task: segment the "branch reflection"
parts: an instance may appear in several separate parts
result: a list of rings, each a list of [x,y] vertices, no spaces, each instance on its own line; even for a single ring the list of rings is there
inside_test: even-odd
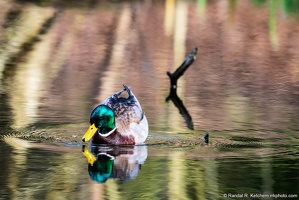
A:
[[[120,180],[124,182],[129,181],[137,177],[142,164],[144,164],[147,157],[147,146],[144,145],[136,146],[88,146],[82,145],[82,151],[83,155],[87,158],[88,164],[88,172],[92,180],[99,183],[104,183],[111,178]]]
[[[169,95],[166,99],[166,101],[167,103],[170,99],[174,104],[177,108],[178,108],[180,113],[184,119],[186,124],[189,129],[193,130],[194,128],[192,118],[191,116],[184,105],[182,101],[177,94],[176,88],[173,88],[171,87]]]

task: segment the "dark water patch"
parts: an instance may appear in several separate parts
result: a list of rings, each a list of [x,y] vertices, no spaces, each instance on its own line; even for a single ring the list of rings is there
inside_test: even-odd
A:
[[[4,24],[2,25],[4,29],[5,28],[14,27],[15,26],[17,21],[18,21],[18,17],[19,18],[22,11],[20,10],[12,10],[8,12],[6,16],[6,19],[4,20]]]
[[[267,140],[268,142],[268,139],[258,138],[247,137],[239,136],[232,136],[231,135],[230,140],[234,141],[247,142],[261,142]]]
[[[58,15],[58,11],[54,13],[53,16],[46,20],[42,25],[39,31],[40,36],[41,35],[45,34],[50,30],[51,26],[55,23],[55,19],[56,19]]]
[[[271,149],[272,147],[272,145],[259,143],[235,143],[227,144],[223,143],[225,144],[218,144],[217,148],[221,150],[228,150],[230,149],[234,151],[239,148],[267,148],[268,145]]]

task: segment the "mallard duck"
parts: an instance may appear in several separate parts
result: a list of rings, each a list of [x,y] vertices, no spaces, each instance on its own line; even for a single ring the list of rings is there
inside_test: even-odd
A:
[[[93,144],[111,144],[115,145],[126,144],[138,144],[143,143],[146,139],[148,135],[148,124],[147,119],[137,99],[130,89],[125,85],[123,85],[124,89],[121,90],[105,100],[102,104],[98,105],[91,113],[90,118],[90,127],[84,135],[82,139],[83,142],[88,142],[91,138]],[[124,91],[127,91],[128,97],[126,98],[118,96]]]

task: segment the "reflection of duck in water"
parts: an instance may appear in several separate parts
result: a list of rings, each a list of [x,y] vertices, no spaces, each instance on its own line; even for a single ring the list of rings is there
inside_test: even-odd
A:
[[[88,167],[88,171],[91,179],[99,183],[104,183],[110,178],[116,178],[121,180],[126,181],[136,178],[141,166],[145,161],[147,157],[147,148],[145,145],[139,146],[92,146],[90,150],[85,146],[83,146],[83,153],[89,162]]]
[[[84,135],[82,139],[85,143],[91,139],[93,144],[138,144],[142,143],[146,140],[148,133],[148,123],[145,115],[137,99],[128,87],[124,84],[124,89],[108,98],[100,105],[95,108],[92,112],[90,118],[90,123],[91,125],[87,131]],[[128,98],[118,97],[123,91],[127,91],[128,94]]]

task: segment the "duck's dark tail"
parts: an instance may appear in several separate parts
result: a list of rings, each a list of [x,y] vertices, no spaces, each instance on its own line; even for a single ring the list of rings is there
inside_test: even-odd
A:
[[[123,88],[124,86],[124,90],[126,90],[129,96],[128,98],[133,97],[134,97],[133,93],[131,91],[128,86],[127,87],[124,83]]]

